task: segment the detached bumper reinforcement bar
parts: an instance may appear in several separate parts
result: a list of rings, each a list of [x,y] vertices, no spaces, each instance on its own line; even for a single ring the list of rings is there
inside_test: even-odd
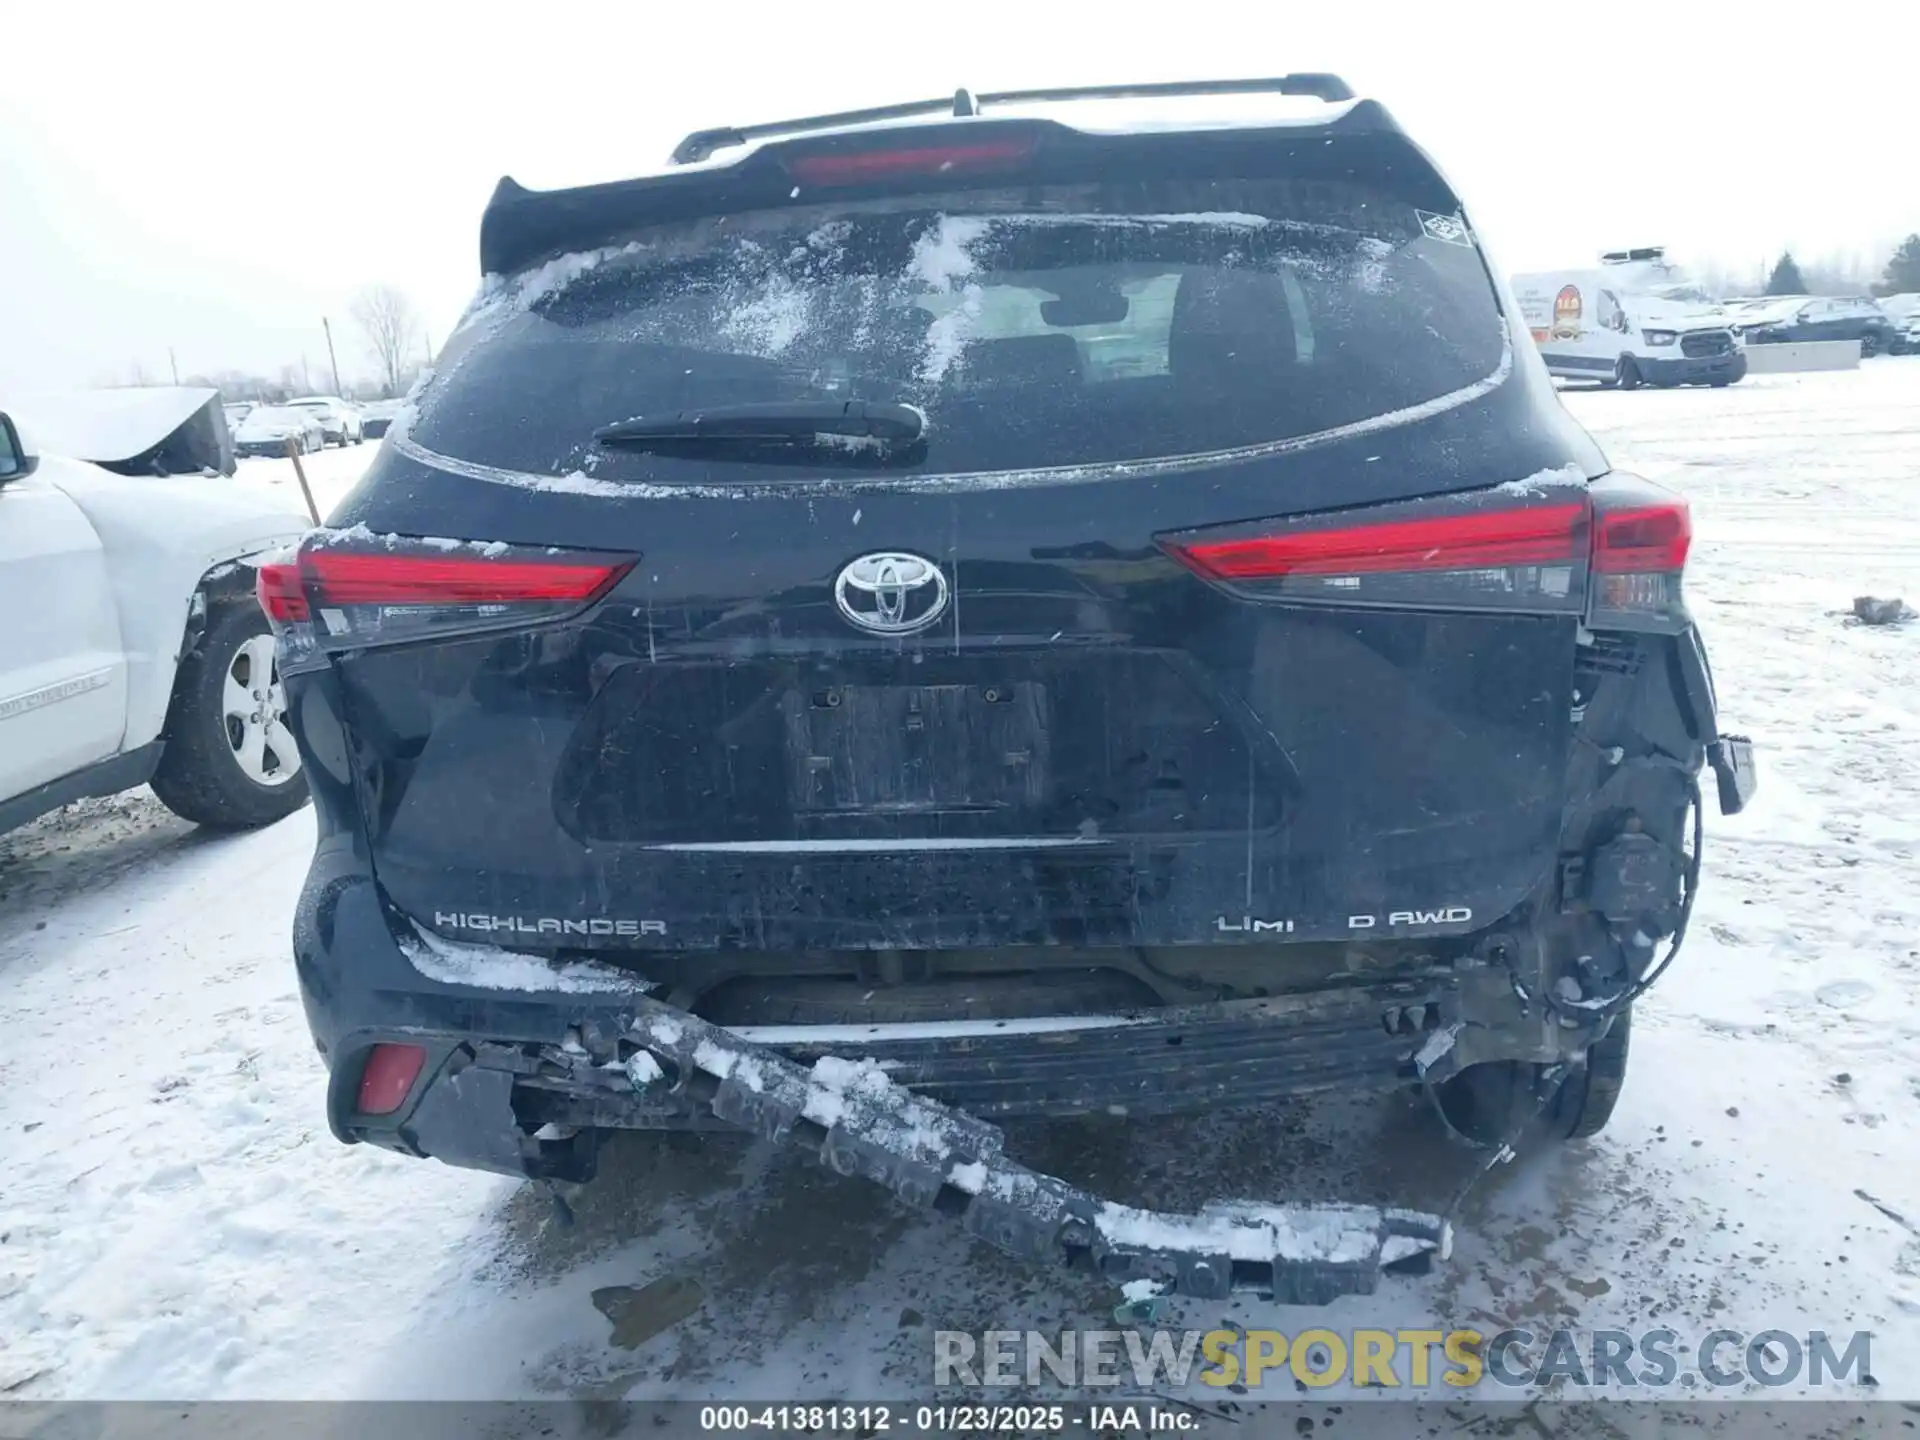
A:
[[[1005,1157],[1000,1129],[896,1085],[875,1062],[821,1058],[810,1069],[679,1010],[640,999],[624,1067],[636,1090],[669,1089],[708,1108],[722,1121],[770,1140],[804,1147],[839,1174],[874,1180],[914,1207],[954,1215],[967,1231],[1029,1262],[1089,1271],[1114,1282],[1149,1280],[1163,1291],[1212,1300],[1247,1291],[1288,1304],[1325,1304],[1342,1295],[1373,1292],[1383,1271],[1419,1273],[1450,1252],[1450,1227],[1439,1215],[1367,1206],[1215,1202],[1194,1215],[1171,1215],[1109,1203]]]

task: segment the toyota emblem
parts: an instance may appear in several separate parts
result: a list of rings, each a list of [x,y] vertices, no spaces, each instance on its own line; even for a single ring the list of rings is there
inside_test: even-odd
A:
[[[896,636],[912,634],[934,624],[946,610],[949,598],[948,582],[938,564],[926,558],[908,553],[883,552],[863,555],[847,564],[839,573],[834,586],[834,598],[841,613],[852,624],[871,633]]]

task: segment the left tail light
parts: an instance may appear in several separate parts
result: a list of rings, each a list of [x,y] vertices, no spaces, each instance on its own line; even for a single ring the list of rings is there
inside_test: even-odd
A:
[[[255,593],[280,641],[283,669],[332,650],[385,646],[498,629],[518,628],[574,615],[604,597],[630,569],[638,557],[390,536],[368,541],[359,534],[320,532],[307,538],[295,554],[260,565]]]

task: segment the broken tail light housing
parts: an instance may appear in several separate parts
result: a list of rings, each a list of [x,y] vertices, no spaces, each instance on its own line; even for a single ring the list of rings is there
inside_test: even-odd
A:
[[[394,645],[501,629],[517,629],[574,615],[598,601],[627,573],[638,557],[478,543],[322,531],[308,537],[295,552],[259,566],[255,593],[279,639],[282,670],[294,670],[330,651]]]

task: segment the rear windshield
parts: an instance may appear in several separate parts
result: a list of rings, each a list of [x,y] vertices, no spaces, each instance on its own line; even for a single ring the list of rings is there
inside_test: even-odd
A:
[[[1506,342],[1493,288],[1464,226],[1360,185],[1267,179],[1233,182],[1060,186],[719,217],[640,233],[620,248],[563,259],[489,285],[442,356],[409,438],[431,451],[493,467],[638,480],[695,479],[715,468],[706,459],[597,449],[591,432],[616,421],[734,403],[843,398],[914,403],[928,415],[927,446],[910,468],[933,473],[1004,471],[1174,457],[1301,436],[1422,404],[1484,380],[1500,366]],[[743,478],[791,478],[793,466],[736,465]],[[805,462],[828,474],[848,460],[808,450]]]

